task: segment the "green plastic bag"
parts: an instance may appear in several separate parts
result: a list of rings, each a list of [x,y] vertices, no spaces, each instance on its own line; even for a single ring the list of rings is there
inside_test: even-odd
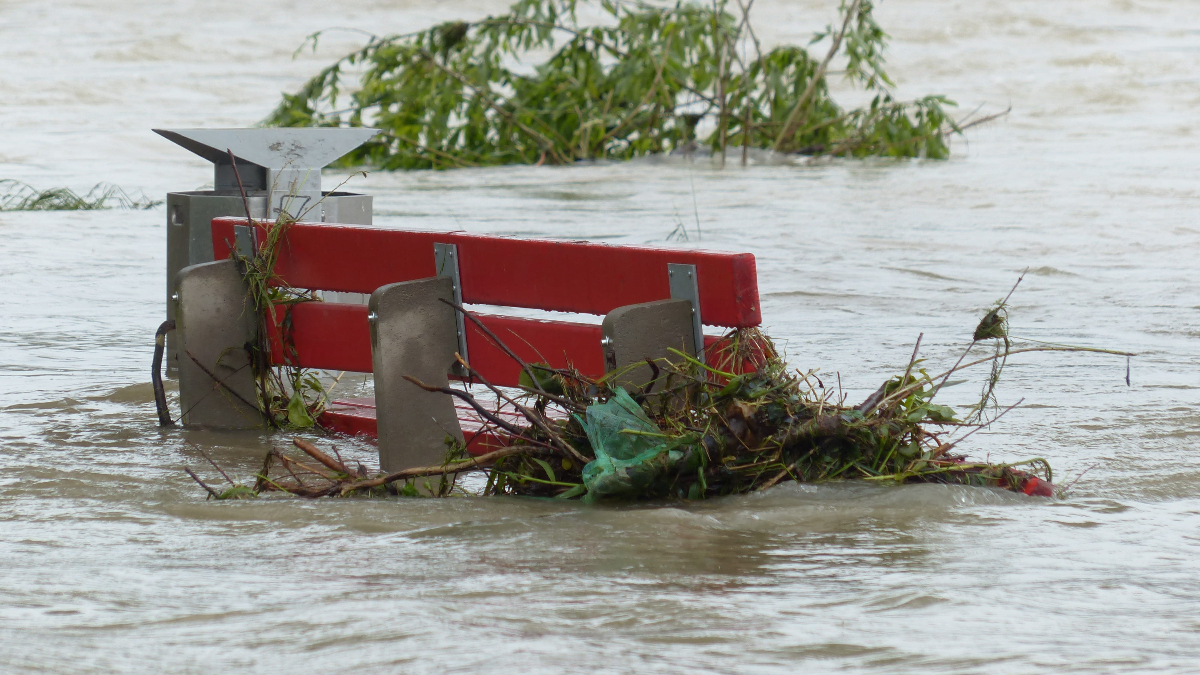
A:
[[[614,396],[606,402],[590,405],[586,412],[586,421],[580,419],[595,454],[595,459],[584,467],[582,475],[587,492],[582,501],[589,502],[608,496],[637,497],[679,459],[671,451],[678,441],[663,435],[659,428],[625,390],[618,387]]]

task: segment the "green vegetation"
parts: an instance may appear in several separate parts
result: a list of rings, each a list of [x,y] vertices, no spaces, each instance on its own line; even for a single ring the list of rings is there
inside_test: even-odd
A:
[[[587,159],[619,159],[705,147],[724,160],[728,151],[741,151],[743,163],[750,148],[809,155],[947,158],[947,135],[964,129],[945,112],[954,103],[937,94],[905,102],[895,99],[883,61],[888,35],[877,25],[871,0],[841,0],[839,21],[816,34],[810,44],[825,52],[816,56],[800,45],[781,45],[764,52],[749,21],[752,2],[719,0],[707,5],[681,2],[668,7],[608,0],[598,1],[599,20],[585,25],[577,16],[577,0],[518,0],[507,13],[473,22],[447,22],[419,32],[370,38],[368,44],[321,71],[296,93],[288,95],[264,123],[279,126],[376,126],[384,134],[345,157],[344,164],[396,169],[448,168],[505,164],[564,164]],[[867,106],[846,110],[831,97],[827,79],[834,62],[847,81],[874,95]],[[309,38],[315,50],[320,32]],[[358,88],[346,85],[357,74]]]
[[[284,241],[288,230],[296,221],[285,207],[274,222],[249,220],[262,226],[265,231],[265,239],[252,258],[234,253],[249,290],[249,299],[259,320],[256,343],[252,345],[251,353],[259,407],[271,429],[304,429],[313,427],[328,401],[328,392],[314,371],[294,365],[297,361],[291,330],[291,310],[297,304],[316,301],[316,295],[310,290],[293,288],[274,272],[280,245]],[[272,336],[278,336],[278,343],[273,347],[282,351],[284,366],[273,367],[270,359]]]
[[[95,210],[115,208],[134,209],[149,209],[164,203],[160,200],[151,200],[141,195],[131,196],[118,186],[102,183],[97,184],[88,192],[82,196],[67,188],[56,188],[40,191],[25,183],[10,179],[2,179],[0,183],[0,211],[86,210]]]

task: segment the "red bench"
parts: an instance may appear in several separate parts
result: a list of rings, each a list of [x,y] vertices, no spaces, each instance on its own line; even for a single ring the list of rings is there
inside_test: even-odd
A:
[[[752,327],[761,322],[754,256],[750,255],[562,241],[516,239],[452,232],[423,232],[334,224],[298,223],[291,226],[279,247],[275,273],[291,287],[313,290],[376,294],[398,283],[449,277],[459,303],[617,316],[616,310],[674,298],[692,303],[688,318],[699,312],[691,335],[698,334],[699,324],[726,327]],[[295,350],[286,356],[277,330],[272,337],[272,362],[335,371],[374,372],[381,354],[373,354],[373,330],[368,306],[327,302],[295,304],[290,314],[290,344]],[[569,364],[590,377],[600,377],[620,361],[640,361],[645,354],[616,359],[614,348],[601,346],[610,324],[525,318],[477,313],[483,323],[528,363],[544,362],[558,368]],[[517,387],[521,368],[476,327],[458,316],[457,344],[452,351],[464,351],[471,367],[496,386]],[[346,434],[377,434],[376,408],[372,399],[334,400],[320,422]],[[220,218],[211,221],[216,260],[228,259],[240,236],[246,241],[246,219]],[[469,451],[479,453],[503,440],[486,433],[472,411],[460,410],[459,421]],[[258,224],[257,242],[265,241],[265,229]],[[376,372],[377,397],[382,383]],[[707,345],[717,338],[704,336]]]

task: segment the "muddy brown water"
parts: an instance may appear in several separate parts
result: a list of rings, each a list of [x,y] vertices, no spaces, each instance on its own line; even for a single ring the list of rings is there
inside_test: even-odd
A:
[[[1127,387],[1124,360],[1086,355],[1032,355],[1012,362],[1000,389],[1002,401],[1026,403],[966,445],[972,455],[1000,460],[1045,456],[1068,481],[1088,469],[1065,500],[1034,499],[990,490],[932,486],[786,485],[764,494],[705,502],[596,507],[516,499],[207,502],[181,467],[204,468],[194,443],[245,477],[279,436],[157,428],[148,374],[153,332],[163,315],[164,212],[0,213],[0,672],[206,672],[217,671],[766,673],[771,672],[1197,672],[1200,668],[1200,389],[1200,294],[1196,258],[1200,245],[1200,17],[1188,0],[967,3],[884,0],[879,19],[895,35],[890,64],[903,97],[938,91],[983,112],[1014,108],[1005,121],[973,131],[948,162],[874,161],[716,168],[678,158],[622,164],[373,175],[350,186],[376,195],[377,223],[391,226],[750,251],[757,256],[765,326],[799,368],[816,367],[858,399],[903,367],[920,332],[931,366],[949,366],[985,308],[1031,268],[1013,302],[1013,333],[1027,338],[1136,350]],[[288,90],[359,38],[333,34],[315,55],[290,56],[305,34],[332,25],[392,32],[501,9],[501,3],[179,3],[0,0],[0,176],[84,190],[102,179],[157,196],[211,181],[205,164],[150,133],[149,128],[254,124]],[[830,2],[760,3],[755,6],[763,40],[802,39],[831,18]],[[974,383],[947,391],[947,402],[965,404],[978,390]],[[679,221],[691,231],[689,243],[664,242]],[[371,447],[347,442],[348,451],[369,461]]]

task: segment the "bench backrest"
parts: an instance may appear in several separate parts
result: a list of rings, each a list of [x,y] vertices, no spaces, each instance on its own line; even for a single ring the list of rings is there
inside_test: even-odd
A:
[[[752,327],[761,322],[754,255],[613,245],[585,242],[506,238],[453,232],[411,231],[342,224],[298,223],[290,226],[278,250],[276,274],[294,288],[369,294],[387,284],[436,276],[434,243],[456,245],[463,302],[602,315],[622,306],[671,298],[668,263],[696,265],[702,322],[722,327]],[[370,336],[366,306],[334,303],[303,303],[293,307],[290,324],[296,366],[363,372],[371,372]],[[522,358],[562,367],[569,362],[588,376],[600,377],[604,372],[600,325],[480,314],[485,324]],[[471,365],[496,385],[514,386],[519,376],[519,367],[468,321],[467,346]],[[228,258],[236,240],[234,226],[246,226],[246,219],[220,218],[211,221],[215,258]],[[275,348],[272,357],[282,363],[281,349]],[[265,230],[259,225],[258,241],[265,241]]]

